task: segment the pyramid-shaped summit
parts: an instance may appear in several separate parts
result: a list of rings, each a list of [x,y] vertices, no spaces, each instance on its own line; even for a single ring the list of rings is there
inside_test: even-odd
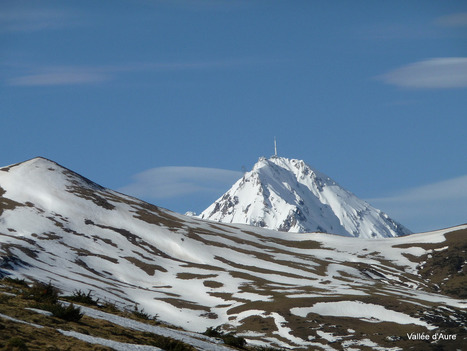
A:
[[[365,238],[393,237],[406,235],[411,233],[408,229],[393,220],[386,214],[368,204],[340,186],[336,182],[326,175],[313,169],[302,160],[274,156],[268,159],[260,158],[251,171],[246,173],[222,196],[200,214],[199,218],[226,223],[236,223],[247,224],[287,232],[321,232]]]

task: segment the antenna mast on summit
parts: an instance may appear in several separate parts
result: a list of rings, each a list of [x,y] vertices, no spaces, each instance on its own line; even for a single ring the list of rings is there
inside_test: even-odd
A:
[[[274,148],[275,152],[274,156],[277,157],[277,148],[276,137],[274,137]]]

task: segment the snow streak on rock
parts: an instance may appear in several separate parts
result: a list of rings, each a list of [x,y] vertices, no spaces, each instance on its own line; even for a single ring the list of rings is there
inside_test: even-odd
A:
[[[228,223],[239,223],[288,232],[321,232],[365,238],[393,237],[406,235],[411,233],[408,229],[391,219],[388,215],[368,204],[340,186],[330,178],[324,174],[314,170],[303,161],[278,157],[272,157],[268,159],[262,158],[254,166],[252,171],[247,173],[233,185],[231,189],[200,214],[199,218]]]

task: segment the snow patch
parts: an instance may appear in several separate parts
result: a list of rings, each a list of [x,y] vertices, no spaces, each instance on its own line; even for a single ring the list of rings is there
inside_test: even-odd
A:
[[[305,317],[310,313],[316,313],[321,315],[358,318],[366,321],[375,323],[384,322],[392,322],[400,324],[414,324],[426,327],[427,329],[431,330],[437,328],[419,319],[411,317],[403,313],[389,310],[382,306],[373,304],[365,303],[358,301],[339,301],[337,302],[320,302],[315,304],[311,307],[297,307],[290,310],[292,314],[303,317]]]

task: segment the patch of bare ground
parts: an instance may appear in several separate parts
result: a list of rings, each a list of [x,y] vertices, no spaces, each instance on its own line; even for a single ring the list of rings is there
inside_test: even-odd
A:
[[[463,299],[467,299],[467,268],[466,264],[467,260],[467,230],[459,230],[445,234],[446,241],[437,245],[427,254],[419,258],[419,262],[425,262],[418,266],[418,271],[422,278],[429,283],[429,289],[435,292],[442,293],[455,298]]]
[[[66,190],[74,195],[93,202],[94,204],[107,210],[112,210],[116,207],[108,201],[100,192],[95,190],[95,189],[78,186],[68,186]]]
[[[113,242],[112,241],[112,240],[105,238],[101,238],[101,237],[97,235],[93,235],[92,238],[94,241],[95,242],[101,241],[108,245],[110,245],[114,247],[114,248],[118,248],[118,245]]]
[[[183,229],[184,223],[177,218],[162,210],[156,206],[150,204],[144,203],[140,203],[138,207],[135,207],[136,213],[135,219],[136,218],[151,224],[162,225],[166,227],[171,230],[176,229]]]
[[[210,288],[220,288],[224,286],[224,284],[220,282],[212,280],[205,280],[204,282],[203,280],[203,285]]]
[[[419,287],[423,287],[426,285],[423,280],[417,275],[405,272],[402,268],[393,268],[389,263],[380,265],[372,265],[360,262],[346,262],[345,265],[356,269],[364,277],[369,280],[373,280],[375,282],[381,282],[387,285],[395,286],[412,287],[414,283]],[[341,275],[346,276],[346,272],[341,272]]]
[[[177,308],[182,309],[200,310],[203,311],[210,312],[210,308],[206,306],[204,306],[188,301],[180,299],[174,298],[157,298],[158,301],[163,301],[168,303]]]
[[[211,228],[216,231],[221,231],[227,233],[231,233],[231,231],[227,230],[223,227],[218,225],[212,224],[211,223],[209,224],[210,228]],[[231,229],[233,229],[232,227]]]
[[[4,211],[7,210],[12,210],[16,208],[16,207],[25,206],[25,204],[20,203],[3,196],[6,192],[1,186],[0,189],[0,217]]]
[[[154,275],[156,271],[164,272],[168,272],[167,271],[164,267],[158,265],[152,264],[147,263],[137,259],[137,258],[129,256],[126,256],[121,258],[125,259],[144,271],[147,275],[153,276]]]
[[[196,236],[196,240],[205,240],[207,244],[218,246],[224,246],[227,244],[222,244],[215,241],[211,241],[201,237],[198,235],[209,235],[222,238],[233,243],[233,245],[226,245],[234,248],[238,251],[242,250],[235,244],[248,245],[249,249],[243,251],[256,255],[263,254],[263,257],[258,256],[258,258],[273,258],[274,255],[279,254],[291,254],[294,248],[305,249],[320,249],[321,247],[320,243],[311,240],[301,241],[292,241],[271,237],[265,237],[253,232],[243,230],[242,233],[246,234],[264,243],[264,244],[251,240],[244,236],[240,237],[233,235],[226,230],[222,229],[221,227],[210,224],[211,229],[212,227],[216,231],[209,231],[203,228],[199,228],[191,229],[191,234]],[[257,251],[252,251],[251,248],[260,249]],[[272,254],[265,254],[265,250],[266,250]],[[278,246],[271,246],[271,242],[277,245]],[[228,234],[225,234],[218,231],[220,230]],[[284,249],[280,249],[281,245]]]
[[[258,315],[253,315],[241,320],[242,323],[241,326],[237,328],[237,333],[244,333],[253,330],[259,333],[264,334],[270,334],[272,332],[277,330],[273,317],[265,317]]]
[[[197,279],[201,279],[212,278],[217,277],[217,274],[198,274],[183,272],[179,273],[177,273],[177,278],[185,280]]]
[[[40,235],[33,233],[31,236],[36,238],[40,240],[59,240],[63,238],[63,237],[53,232],[47,232],[45,233],[41,233]]]
[[[311,240],[303,240],[299,241],[291,240],[286,240],[281,238],[271,237],[265,237],[251,231],[247,231],[243,230],[244,233],[248,234],[260,239],[266,243],[271,242],[288,248],[309,249],[320,249],[322,248],[321,244],[317,241]],[[309,233],[303,235],[309,235]]]
[[[4,263],[7,262],[11,262],[20,264],[22,266],[29,266],[29,264],[19,258],[15,251],[19,251],[31,258],[37,259],[38,255],[38,251],[22,245],[11,243],[2,243],[1,249],[5,253],[2,253],[2,258]],[[17,239],[23,241],[24,241],[31,245],[35,245],[35,241],[28,238],[22,237]],[[10,237],[10,235],[5,235],[0,233],[0,237],[4,236],[6,237]],[[15,267],[9,267],[12,269]]]
[[[180,264],[180,267],[189,268],[196,268],[205,270],[208,272],[225,271],[225,269],[221,267],[211,265],[195,263],[196,262],[185,262]]]
[[[20,162],[20,163],[13,164],[5,167],[0,168],[0,171],[9,172],[10,169],[20,165],[24,162]]]
[[[92,225],[103,229],[107,229],[119,234],[125,238],[129,242],[133,245],[139,247],[148,253],[154,255],[162,257],[177,260],[171,257],[164,252],[158,249],[158,248],[146,241],[144,241],[137,235],[123,228],[119,228],[98,224],[90,220],[85,220],[85,225]]]
[[[254,273],[269,274],[280,275],[285,277],[289,277],[299,279],[304,279],[302,275],[300,275],[284,271],[273,270],[255,266],[240,264],[242,263],[237,263],[220,256],[215,256],[214,258],[219,261],[228,265],[231,267],[244,271],[248,271]],[[251,275],[250,280],[254,280],[259,279],[252,276]],[[230,273],[234,273],[233,271]]]
[[[103,277],[105,276],[101,273],[97,271],[89,266],[82,260],[78,258],[77,257],[74,261],[74,263],[92,273],[93,274],[98,277]]]

